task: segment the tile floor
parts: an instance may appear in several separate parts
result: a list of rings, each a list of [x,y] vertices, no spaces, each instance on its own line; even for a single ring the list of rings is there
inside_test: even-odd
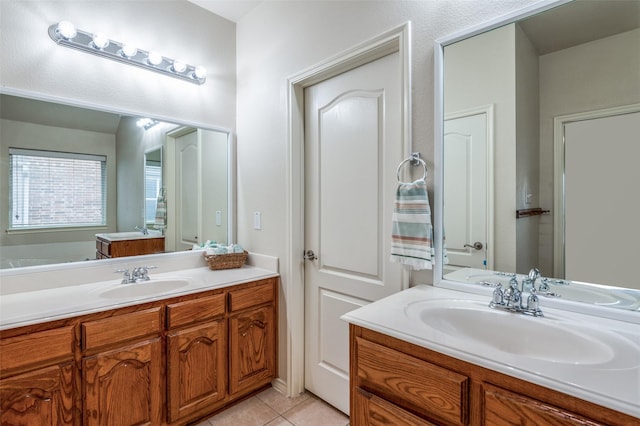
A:
[[[349,418],[344,414],[326,403],[314,395],[306,392],[296,398],[288,398],[271,387],[256,395],[214,416],[200,422],[193,426],[337,426],[349,426]]]

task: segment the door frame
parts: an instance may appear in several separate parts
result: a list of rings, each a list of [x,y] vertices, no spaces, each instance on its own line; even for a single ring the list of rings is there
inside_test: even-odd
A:
[[[444,145],[444,124],[447,120],[463,118],[475,115],[485,114],[486,118],[486,167],[487,173],[485,182],[486,190],[486,210],[485,215],[486,246],[485,250],[487,263],[486,268],[492,270],[494,266],[494,172],[494,104],[488,104],[472,108],[449,113],[444,116],[443,129],[443,147]]]
[[[553,277],[565,277],[565,258],[564,254],[565,248],[565,205],[564,201],[565,185],[565,136],[564,127],[568,123],[602,118],[632,113],[640,112],[640,103],[588,111],[554,117],[553,139],[554,147],[554,178],[553,189],[554,193],[553,240]]]
[[[287,155],[288,159],[286,221],[288,225],[286,239],[286,255],[289,261],[285,271],[287,279],[283,280],[283,286],[286,310],[287,342],[287,378],[286,389],[279,389],[292,398],[304,391],[304,310],[304,262],[303,258],[304,242],[304,88],[331,78],[339,74],[376,60],[389,54],[398,52],[401,69],[402,125],[402,142],[404,151],[410,156],[411,150],[411,23],[407,22],[300,72],[287,79],[288,137]],[[403,288],[407,286],[408,274],[406,276]],[[282,382],[273,384],[278,387]]]

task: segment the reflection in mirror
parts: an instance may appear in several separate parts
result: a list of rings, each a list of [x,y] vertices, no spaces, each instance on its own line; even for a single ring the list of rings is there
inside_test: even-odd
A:
[[[160,147],[145,151],[144,164],[144,185],[145,207],[145,226],[148,228],[155,228],[163,231],[166,226],[166,191],[162,185],[162,148]]]
[[[105,234],[116,240],[128,235],[137,237],[138,229],[149,232],[151,238],[165,235],[162,251],[182,250],[193,246],[180,244],[177,240],[187,222],[189,238],[194,242],[210,240],[226,243],[233,242],[232,198],[230,168],[230,137],[228,132],[159,121],[146,126],[138,121],[142,118],[118,113],[101,111],[0,93],[1,118],[0,137],[2,172],[0,191],[2,213],[0,217],[0,268],[13,268],[97,259],[96,234]],[[83,159],[104,159],[96,177],[97,206],[92,210],[100,220],[87,221],[82,215],[88,204],[90,176],[74,166],[76,185],[70,194],[62,196],[56,188],[69,188],[71,176],[53,173],[57,170],[73,170],[65,165],[56,169],[58,158],[70,155]],[[14,163],[11,153],[32,152],[54,153],[44,180],[49,187],[36,191],[36,176],[33,167],[8,167]],[[191,204],[179,204],[180,167],[188,168],[194,175],[195,183],[189,186]],[[180,164],[181,156],[177,149],[178,135],[193,134],[194,147],[191,165]],[[21,218],[45,217],[44,221],[18,226],[9,220],[9,212],[20,208]],[[64,211],[64,222],[53,222],[48,218],[55,212]],[[22,200],[19,206],[13,201]],[[191,218],[181,222],[181,217]]]
[[[441,40],[436,71],[441,73],[442,103],[439,107],[441,131],[436,140],[442,163],[437,198],[442,209],[441,224],[445,230],[449,264],[440,266],[443,280],[468,283],[499,282],[508,283],[508,274],[527,274],[530,268],[538,267],[550,287],[545,296],[632,310],[640,310],[640,287],[636,266],[640,233],[635,217],[639,207],[637,198],[623,189],[628,183],[640,181],[640,169],[636,164],[640,149],[637,139],[640,127],[640,1],[597,2],[580,0],[572,2],[561,2],[498,21]]]

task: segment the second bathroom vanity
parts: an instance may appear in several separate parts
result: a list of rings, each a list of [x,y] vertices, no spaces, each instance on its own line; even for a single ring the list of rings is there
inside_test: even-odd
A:
[[[410,425],[636,425],[640,411],[640,338],[635,324],[601,318],[597,326],[584,325],[584,315],[546,309],[544,317],[539,318],[490,309],[481,296],[426,286],[417,286],[347,314],[342,318],[350,322],[350,350],[351,424],[355,426],[379,424]]]
[[[120,284],[118,279],[93,283],[4,294],[2,302],[2,327],[0,333],[0,397],[2,401],[1,424],[78,425],[151,424],[156,425],[184,425],[221,409],[227,405],[269,384],[276,377],[277,299],[278,275],[262,269],[248,266],[233,270],[211,271],[205,266],[151,275],[151,279],[143,283]],[[202,262],[197,253],[183,255]]]

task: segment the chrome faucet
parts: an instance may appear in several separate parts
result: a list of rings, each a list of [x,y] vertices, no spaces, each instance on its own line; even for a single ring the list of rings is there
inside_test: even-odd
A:
[[[504,310],[541,317],[543,314],[539,307],[539,302],[535,285],[536,280],[541,276],[537,268],[532,268],[526,278],[522,280],[521,288],[518,288],[518,282],[515,275],[510,279],[509,288],[503,291],[501,283],[493,292],[492,300],[489,305],[491,308]],[[523,293],[529,291],[525,305]]]
[[[124,273],[123,278],[121,282],[123,284],[127,284],[145,282],[150,280],[148,273],[148,269],[155,269],[155,266],[141,266],[134,268],[130,274],[129,269],[123,269],[114,271],[117,273]]]
[[[135,226],[134,229],[141,232],[144,235],[148,235],[148,229],[147,227],[143,227]]]

